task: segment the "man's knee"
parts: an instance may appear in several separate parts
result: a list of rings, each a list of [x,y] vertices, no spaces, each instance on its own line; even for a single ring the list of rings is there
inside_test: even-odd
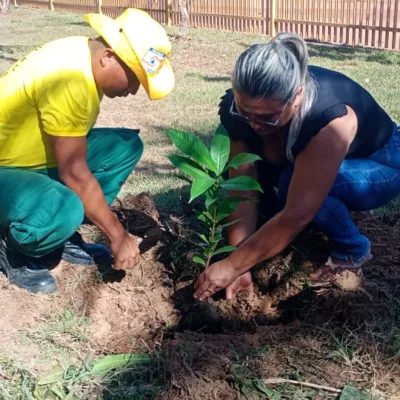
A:
[[[143,155],[144,147],[143,143],[139,135],[137,130],[125,129],[121,129],[119,134],[122,139],[118,144],[120,148],[119,152],[126,161],[130,161],[134,167]]]
[[[77,194],[61,184],[57,183],[52,185],[37,198],[34,204],[28,205],[31,209],[24,218],[12,221],[9,226],[8,237],[13,245],[20,251],[25,254],[33,256],[41,256],[50,252],[60,246],[75,232],[82,222],[84,217],[84,211],[82,203]]]

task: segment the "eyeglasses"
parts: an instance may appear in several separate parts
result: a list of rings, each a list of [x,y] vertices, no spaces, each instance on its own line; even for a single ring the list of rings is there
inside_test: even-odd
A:
[[[286,103],[277,119],[274,121],[267,120],[263,118],[255,116],[249,117],[248,117],[241,114],[237,108],[235,101],[233,98],[229,112],[232,116],[238,119],[247,124],[251,125],[253,122],[257,124],[262,125],[274,127],[277,127],[284,112],[290,101]]]

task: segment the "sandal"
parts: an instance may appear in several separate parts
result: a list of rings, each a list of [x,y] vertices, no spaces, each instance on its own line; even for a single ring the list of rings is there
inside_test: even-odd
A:
[[[333,261],[332,257],[329,257],[326,263],[321,267],[314,274],[310,274],[311,283],[311,287],[318,289],[321,288],[327,288],[336,287],[344,291],[358,291],[362,285],[363,280],[362,267],[373,258],[372,254],[370,252],[357,263],[355,263],[350,261],[338,260]],[[322,274],[317,272],[322,269]]]

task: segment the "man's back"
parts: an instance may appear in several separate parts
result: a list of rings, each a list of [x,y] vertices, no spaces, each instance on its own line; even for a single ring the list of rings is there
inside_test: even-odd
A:
[[[0,166],[39,168],[50,168],[56,165],[55,158],[46,134],[57,136],[85,136],[94,124],[99,113],[100,99],[93,76],[91,64],[91,57],[87,37],[70,37],[49,43],[39,48],[17,62],[0,79]]]

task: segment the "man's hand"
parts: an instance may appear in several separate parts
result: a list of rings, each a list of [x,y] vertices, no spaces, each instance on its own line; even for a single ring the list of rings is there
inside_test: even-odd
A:
[[[140,259],[140,251],[137,243],[135,237],[131,236],[131,235],[127,233],[120,238],[112,241],[110,246],[112,253],[114,257],[114,270],[124,270],[133,268],[139,263]]]

